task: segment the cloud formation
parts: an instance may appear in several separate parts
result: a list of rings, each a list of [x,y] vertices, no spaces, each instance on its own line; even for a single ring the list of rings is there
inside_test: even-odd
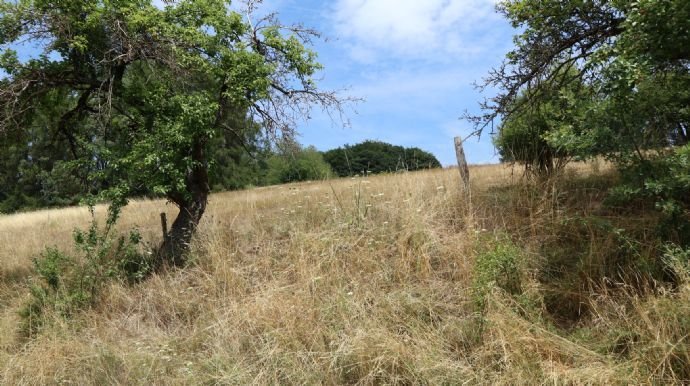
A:
[[[337,32],[348,41],[353,56],[362,61],[374,60],[382,54],[411,58],[427,58],[431,55],[450,57],[462,57],[482,52],[491,38],[491,31],[486,27],[499,17],[494,10],[495,0],[337,0],[332,11],[333,19]]]

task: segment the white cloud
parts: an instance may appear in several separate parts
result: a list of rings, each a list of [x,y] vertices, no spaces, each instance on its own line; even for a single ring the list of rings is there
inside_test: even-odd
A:
[[[370,59],[374,53],[411,58],[429,58],[431,54],[443,57],[464,57],[482,52],[489,48],[487,43],[492,39],[490,27],[499,17],[494,10],[495,0],[337,0],[332,10],[334,24],[337,32],[350,43],[353,56],[357,59]]]

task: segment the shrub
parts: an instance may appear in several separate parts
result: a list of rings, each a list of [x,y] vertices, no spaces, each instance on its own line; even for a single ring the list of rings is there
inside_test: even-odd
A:
[[[609,201],[613,203],[629,203],[635,201],[653,204],[662,215],[658,230],[660,238],[664,241],[672,242],[684,247],[690,245],[690,144],[674,149],[670,152],[648,159],[631,158],[622,161],[622,173],[623,184],[613,190]]]
[[[272,156],[267,161],[267,165],[268,169],[266,173],[265,184],[276,184],[302,181],[313,180],[321,180],[329,178],[332,174],[331,167],[324,160],[323,155],[313,147],[302,148],[294,144],[294,148]]]
[[[507,237],[502,237],[496,240],[491,241],[481,246],[476,258],[473,275],[474,279],[473,283],[474,297],[475,304],[483,311],[486,305],[486,298],[492,287],[496,286],[512,295],[519,295],[522,291],[521,266],[522,262],[522,251]],[[479,239],[483,242],[487,241]]]
[[[109,221],[103,229],[99,227],[91,207],[92,223],[86,232],[78,229],[74,231],[75,255],[71,255],[54,248],[48,248],[37,258],[32,261],[39,279],[31,285],[31,299],[19,313],[24,320],[23,329],[28,336],[33,336],[45,322],[46,312],[49,310],[62,317],[68,318],[78,311],[91,306],[97,302],[102,289],[109,280],[121,280],[131,284],[145,278],[152,270],[154,261],[149,255],[142,253],[141,237],[137,230],[132,230],[125,236],[113,237],[110,230],[114,221]]]

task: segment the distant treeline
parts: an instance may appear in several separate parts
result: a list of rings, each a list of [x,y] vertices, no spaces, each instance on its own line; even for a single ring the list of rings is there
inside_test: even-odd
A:
[[[276,145],[260,140],[256,133],[249,132],[242,142],[232,134],[223,133],[213,138],[208,147],[214,161],[209,165],[211,188],[215,191],[233,190],[292,182],[385,172],[408,171],[440,167],[440,163],[432,154],[417,148],[406,148],[378,141],[367,141],[354,145],[348,145],[322,153],[312,146],[305,147],[293,141],[282,141]],[[106,186],[92,186],[84,176],[89,173],[104,173],[107,168],[90,165],[78,165],[70,158],[66,147],[55,147],[39,146],[39,140],[27,147],[5,140],[0,146],[3,167],[0,171],[0,213],[11,213],[17,211],[78,204],[85,197],[96,194]],[[135,192],[136,196],[157,197],[155,193],[142,190]],[[46,154],[51,152],[62,152],[59,156]]]
[[[441,167],[439,161],[430,153],[415,147],[409,148],[393,145],[383,142],[370,140],[351,146],[347,145],[327,151],[323,155],[324,159],[338,176],[349,176],[359,174],[363,174],[402,171],[410,171]]]

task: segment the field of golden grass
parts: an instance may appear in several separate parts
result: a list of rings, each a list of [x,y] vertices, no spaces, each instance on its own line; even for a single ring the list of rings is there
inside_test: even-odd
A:
[[[560,312],[536,272],[544,257],[538,255],[541,246],[556,241],[553,226],[571,212],[590,213],[601,204],[600,182],[586,184],[597,165],[582,164],[571,167],[558,185],[537,189],[522,188],[521,170],[499,165],[471,167],[471,199],[462,196],[457,170],[451,169],[284,185],[213,195],[193,246],[190,266],[158,274],[136,285],[110,283],[96,306],[68,319],[55,316],[36,337],[26,338],[19,333],[19,310],[26,303],[33,274],[31,259],[51,245],[70,252],[73,228],[87,228],[90,217],[86,208],[70,208],[0,216],[0,384],[530,384],[539,383],[564,384],[651,383],[683,380],[676,364],[690,363],[687,353],[683,359],[685,311],[675,309],[680,301],[690,305],[690,292],[684,287],[672,293],[632,294],[620,301],[625,285],[614,294],[582,285],[573,302],[587,309],[587,317],[563,325],[554,314]],[[521,250],[521,294],[512,295],[495,286],[489,291],[483,310],[477,310],[475,262],[486,246],[509,238]],[[162,201],[135,201],[126,207],[118,229],[139,228],[145,240],[154,245],[161,240],[159,213],[164,210],[172,220],[176,209]],[[615,341],[626,353],[616,353]]]

